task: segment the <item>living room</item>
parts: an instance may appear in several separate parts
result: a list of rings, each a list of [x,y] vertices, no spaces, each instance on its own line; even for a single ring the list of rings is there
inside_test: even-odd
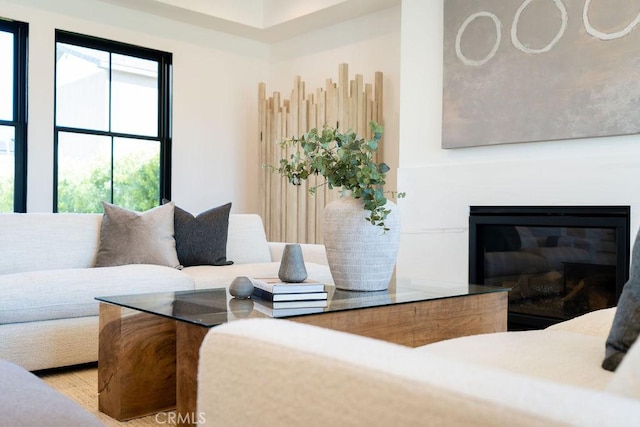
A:
[[[309,90],[324,86],[326,78],[336,78],[339,63],[348,63],[350,72],[361,74],[369,82],[376,71],[384,72],[384,129],[383,158],[391,167],[388,186],[408,193],[399,203],[402,221],[397,277],[457,284],[468,282],[469,206],[524,205],[624,205],[632,207],[630,234],[634,237],[640,224],[635,213],[640,206],[640,197],[633,197],[634,184],[640,177],[640,168],[634,158],[640,153],[634,135],[565,139],[449,149],[442,149],[442,133],[444,0],[365,0],[296,2],[328,8],[305,21],[302,10],[288,25],[283,15],[269,17],[271,26],[260,31],[268,4],[277,10],[281,2],[250,1],[240,10],[233,8],[216,10],[223,18],[208,17],[206,10],[186,11],[172,2],[101,0],[0,0],[0,16],[29,23],[29,140],[27,212],[52,212],[54,167],[52,133],[54,96],[55,30],[60,29],[173,53],[173,108],[172,199],[184,209],[196,213],[232,201],[234,213],[257,213],[260,164],[256,147],[258,129],[257,84],[265,81],[268,94],[276,90],[287,95],[296,76],[301,76]],[[580,21],[574,7],[569,14],[569,22]],[[516,76],[525,83],[528,76]]]
[[[50,123],[53,119],[53,40],[55,28],[173,52],[173,136],[172,199],[194,213],[232,200],[234,212],[257,212],[259,163],[257,151],[257,85],[266,81],[267,92],[289,93],[294,77],[301,76],[310,89],[323,86],[326,78],[336,79],[339,63],[348,63],[350,73],[362,74],[368,82],[376,71],[384,72],[384,133],[383,158],[390,165],[389,188],[396,188],[410,195],[399,202],[402,215],[402,236],[398,262],[399,276],[458,282],[467,281],[468,207],[475,205],[629,205],[633,213],[640,202],[630,195],[631,186],[640,171],[632,160],[638,151],[634,135],[573,139],[455,149],[441,149],[442,113],[443,3],[414,1],[377,2],[364,10],[381,9],[343,22],[334,18],[322,23],[331,27],[279,36],[274,28],[275,43],[262,42],[147,13],[106,1],[85,2],[3,1],[3,16],[30,23],[29,56],[29,167],[27,211],[32,212],[52,212],[53,165]],[[638,219],[631,215],[631,236],[638,229]]]

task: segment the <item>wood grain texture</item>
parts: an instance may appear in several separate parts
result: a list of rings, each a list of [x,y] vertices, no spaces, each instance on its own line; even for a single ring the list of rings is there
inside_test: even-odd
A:
[[[183,322],[177,322],[176,328],[177,362],[177,394],[176,411],[178,415],[178,426],[190,426],[195,425],[198,418],[196,411],[197,405],[197,378],[199,355],[199,349],[206,334],[209,330],[208,328]]]
[[[382,109],[383,73],[375,72],[373,84],[365,84],[363,76],[358,74],[350,81],[348,64],[339,64],[337,84],[327,78],[325,87],[308,91],[300,76],[295,77],[289,99],[283,99],[278,91],[267,97],[265,83],[260,83],[258,87],[259,139],[260,164],[277,166],[281,158],[287,158],[293,154],[293,149],[281,150],[279,144],[282,140],[300,136],[314,128],[321,128],[326,124],[344,131],[353,130],[363,137],[370,138],[369,121],[375,121],[383,125]],[[319,189],[314,197],[307,192],[309,187],[324,181],[320,178],[314,177],[300,186],[291,185],[265,168],[260,176],[261,183],[260,210],[268,240],[272,241],[310,243],[322,243],[322,212],[325,205],[337,197],[337,189],[329,190],[326,186]],[[376,160],[383,161],[384,155],[381,149]]]
[[[158,316],[102,303],[100,307],[99,336],[98,397],[100,411],[118,420],[124,420],[155,413],[175,407],[176,398],[176,354],[175,321]]]
[[[447,339],[471,335],[496,332],[503,332],[507,330],[507,292],[497,292],[485,294],[460,296],[442,299],[367,308],[287,318],[289,320],[369,337],[412,347],[416,347]]]

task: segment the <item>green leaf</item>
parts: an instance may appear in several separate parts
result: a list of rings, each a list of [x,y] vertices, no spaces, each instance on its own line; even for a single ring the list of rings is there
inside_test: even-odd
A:
[[[354,197],[363,199],[364,207],[370,213],[365,219],[373,225],[381,227],[385,231],[389,231],[384,222],[389,212],[384,206],[388,202],[383,190],[386,174],[391,169],[384,163],[377,164],[373,160],[382,138],[383,128],[375,122],[371,122],[372,139],[360,138],[352,129],[345,132],[326,126],[319,130],[315,128],[301,136],[283,140],[279,143],[283,157],[277,167],[267,165],[272,171],[276,171],[294,185],[299,185],[311,175],[321,175],[325,181],[308,189],[311,194],[315,194],[319,186],[327,185],[329,189],[340,188],[351,190]],[[293,151],[287,159],[286,149]],[[404,197],[406,193],[398,193],[398,197]]]

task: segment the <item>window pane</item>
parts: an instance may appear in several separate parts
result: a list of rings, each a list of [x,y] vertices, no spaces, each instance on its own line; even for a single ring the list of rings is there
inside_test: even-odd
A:
[[[157,206],[159,201],[160,141],[150,141],[120,138],[114,138],[114,204],[138,211],[144,211]]]
[[[109,53],[102,51],[61,43],[57,43],[56,82],[56,125],[61,126],[107,131],[109,120]]]
[[[151,136],[158,136],[158,62],[117,54],[112,54],[112,132]]]
[[[15,147],[14,128],[9,126],[0,126],[0,212],[14,212],[14,188],[15,166]]]
[[[0,31],[0,120],[13,121],[13,87],[14,77],[13,73],[14,57],[14,51],[13,47],[14,41],[14,34]]]
[[[111,187],[111,137],[75,134],[60,132],[58,138],[58,212],[94,212],[99,213],[103,211],[101,201],[110,201]]]

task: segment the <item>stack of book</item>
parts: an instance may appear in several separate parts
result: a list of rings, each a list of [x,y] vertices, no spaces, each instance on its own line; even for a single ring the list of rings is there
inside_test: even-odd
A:
[[[251,279],[254,285],[253,296],[255,309],[272,317],[281,317],[322,312],[327,305],[327,299],[328,295],[324,287],[323,283],[308,280],[300,283],[291,283],[283,282],[279,279]]]

